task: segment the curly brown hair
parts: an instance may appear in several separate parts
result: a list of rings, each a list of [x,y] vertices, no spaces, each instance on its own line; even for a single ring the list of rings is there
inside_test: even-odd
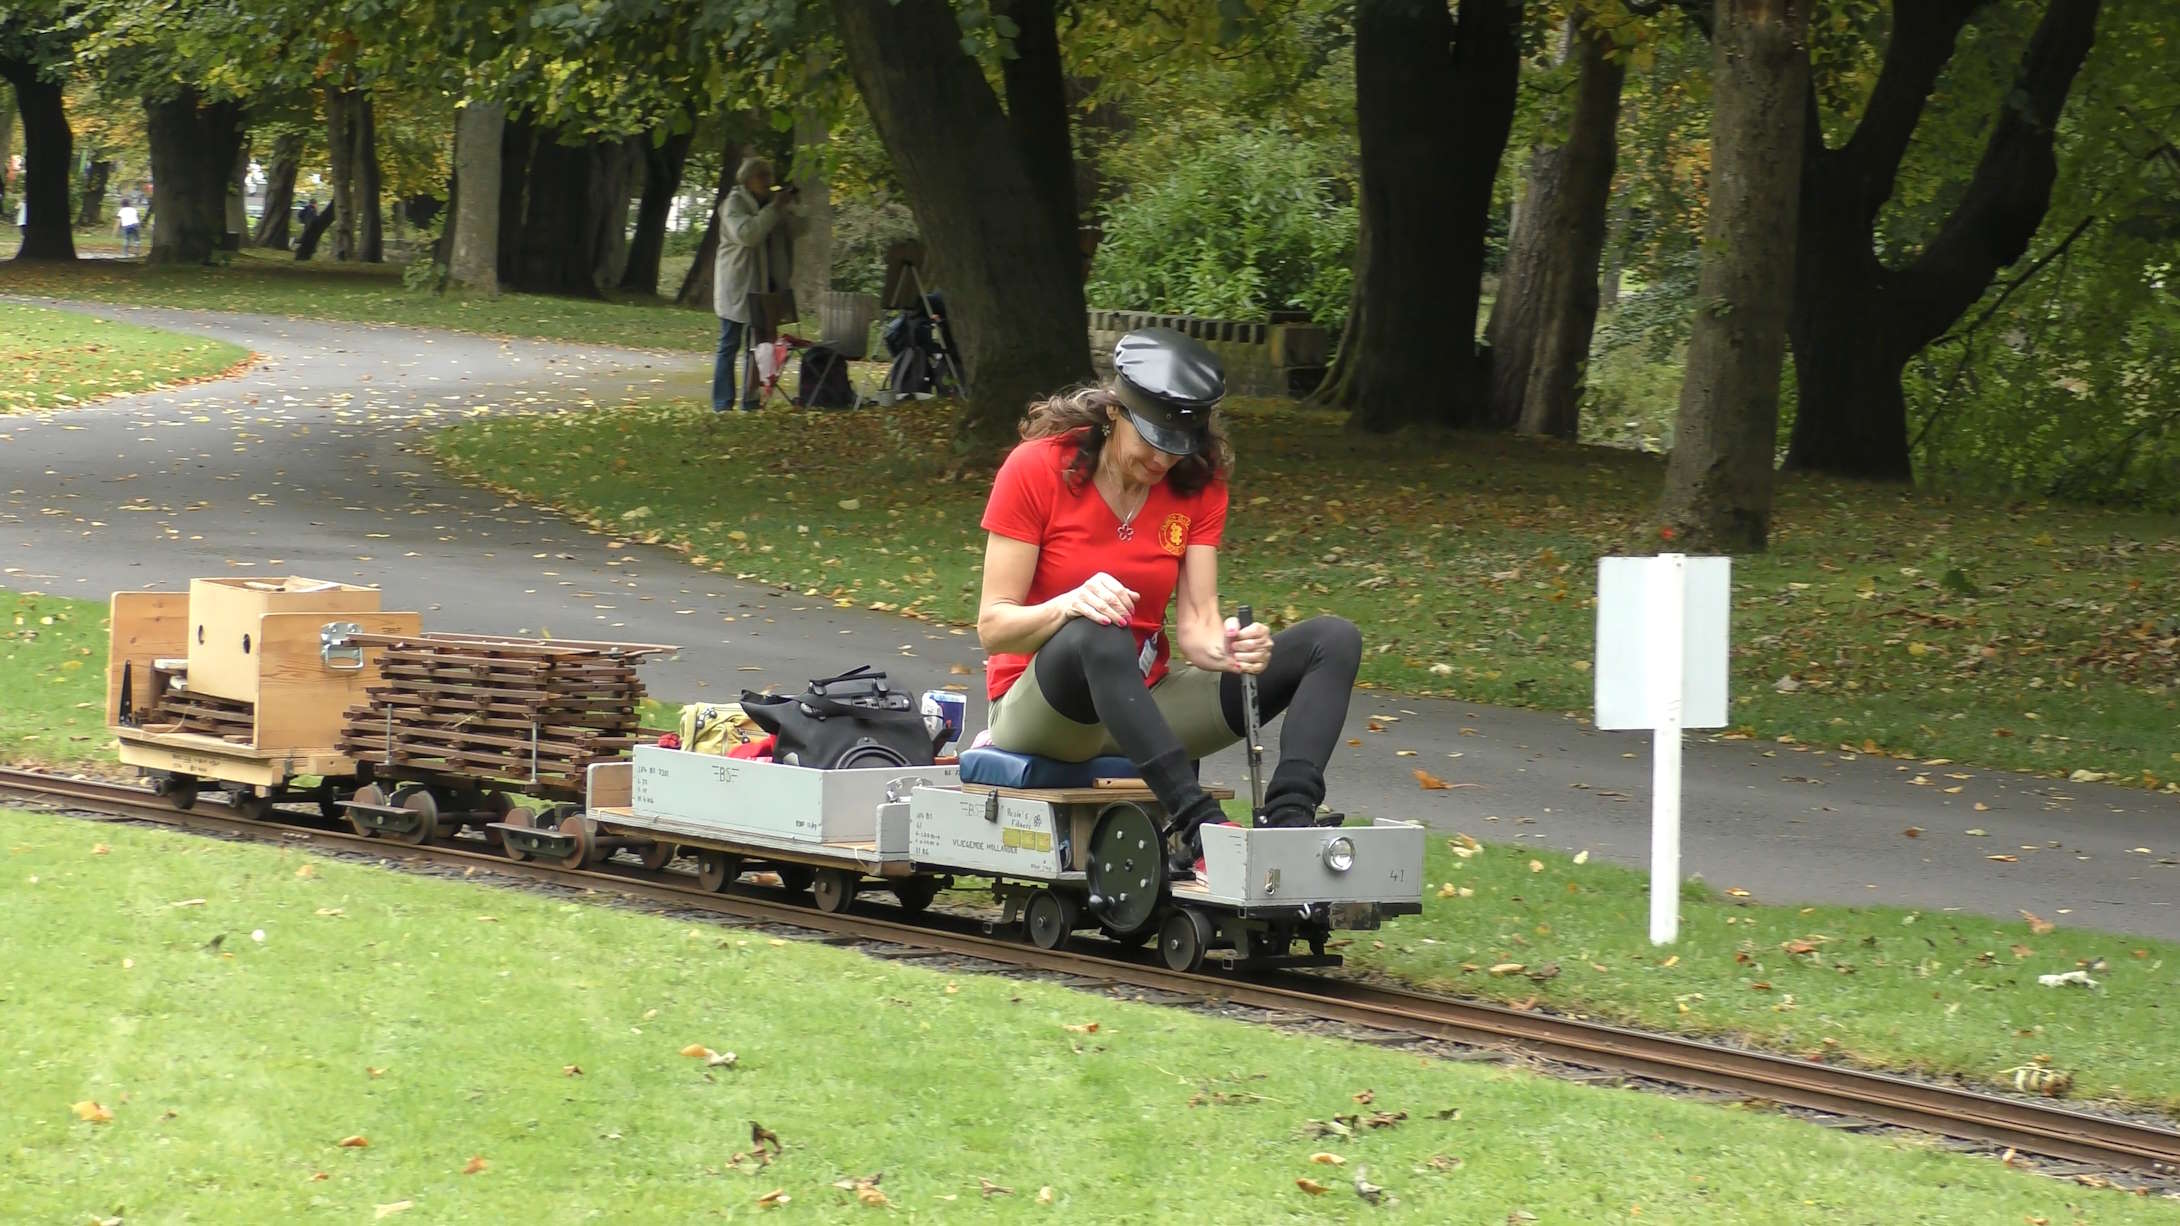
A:
[[[1070,487],[1079,492],[1096,471],[1108,434],[1106,427],[1116,414],[1125,412],[1125,406],[1109,388],[1091,384],[1033,403],[1020,422],[1019,433],[1026,440],[1073,433],[1076,450],[1064,474]],[[1208,424],[1205,447],[1179,461],[1168,471],[1165,481],[1176,494],[1192,494],[1231,472],[1234,460],[1219,414],[1212,413]]]

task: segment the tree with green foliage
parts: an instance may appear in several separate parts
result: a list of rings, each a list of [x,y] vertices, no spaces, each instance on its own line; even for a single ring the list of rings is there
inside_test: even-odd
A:
[[[1014,439],[1018,417],[1031,401],[1090,376],[1082,270],[1076,235],[1073,175],[1054,0],[1010,0],[957,12],[933,0],[834,0],[832,10],[849,69],[906,192],[931,256],[946,269],[947,302],[971,391],[957,420],[956,445],[979,461],[997,454]],[[1000,78],[1004,104],[976,54],[980,41],[1010,43]]]
[[[1883,64],[1851,136],[1838,147],[1825,142],[1816,93],[1805,101],[1801,217],[1791,329],[1799,398],[1787,459],[1788,467],[1854,476],[1906,481],[1912,474],[1902,372],[1909,360],[1948,331],[1985,293],[1997,271],[2018,261],[2043,221],[2058,170],[2053,141],[2074,80],[2095,39],[2101,0],[2050,0],[2023,49],[2013,81],[1998,99],[1983,150],[1966,182],[1948,187],[1951,207],[1919,243],[1879,242],[1880,214],[1895,194],[1903,158],[1967,23],[1990,8],[1990,0],[1894,0]]]

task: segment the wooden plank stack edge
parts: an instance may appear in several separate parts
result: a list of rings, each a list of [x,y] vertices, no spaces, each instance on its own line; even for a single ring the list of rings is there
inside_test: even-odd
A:
[[[445,772],[496,780],[545,792],[581,794],[588,765],[620,759],[636,741],[643,686],[635,673],[641,650],[556,645],[546,640],[491,640],[421,637],[386,645],[378,662],[381,684],[367,688],[368,703],[346,710],[340,752],[363,762],[423,772]]]
[[[160,692],[152,706],[139,717],[138,725],[144,731],[154,733],[189,733],[207,736],[242,745],[252,744],[254,734],[255,708],[253,703],[185,690]]]

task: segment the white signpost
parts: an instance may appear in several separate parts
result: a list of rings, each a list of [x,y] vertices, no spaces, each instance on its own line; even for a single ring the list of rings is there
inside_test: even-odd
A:
[[[1682,728],[1720,728],[1728,723],[1727,695],[1730,557],[1653,556],[1600,558],[1596,647],[1596,726],[1601,730],[1654,729],[1653,819],[1650,936],[1655,945],[1677,940],[1680,867],[1681,767]]]

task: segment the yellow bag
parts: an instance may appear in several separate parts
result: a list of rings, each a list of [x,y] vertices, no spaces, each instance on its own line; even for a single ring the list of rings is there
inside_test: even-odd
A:
[[[677,730],[682,750],[724,756],[731,747],[760,739],[767,734],[735,703],[699,703],[686,705],[681,709]]]

